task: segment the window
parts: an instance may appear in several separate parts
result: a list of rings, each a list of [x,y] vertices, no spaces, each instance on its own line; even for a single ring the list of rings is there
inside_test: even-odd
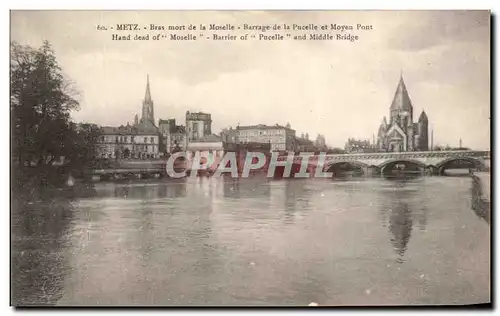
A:
[[[119,141],[119,137],[117,135],[116,139],[116,143],[120,142]]]
[[[144,143],[147,143],[147,137],[144,137]]]
[[[134,136],[131,136],[131,143],[134,143]]]
[[[150,142],[153,143],[154,143],[154,137],[150,137]]]
[[[128,139],[128,138],[126,135],[124,138],[124,142],[127,143]]]

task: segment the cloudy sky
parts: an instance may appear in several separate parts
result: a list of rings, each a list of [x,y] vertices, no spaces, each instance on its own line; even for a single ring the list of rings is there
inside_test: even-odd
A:
[[[81,110],[73,115],[75,120],[93,122],[103,125],[118,125],[133,121],[134,113],[140,113],[147,77],[149,73],[156,119],[173,117],[183,123],[186,110],[212,112],[214,132],[229,126],[253,124],[291,124],[298,134],[308,132],[313,139],[318,132],[326,136],[328,145],[343,147],[347,137],[370,138],[377,131],[383,116],[387,116],[401,70],[414,106],[414,120],[425,109],[434,133],[434,144],[458,146],[460,137],[464,146],[480,149],[489,149],[490,135],[489,123],[490,109],[490,40],[489,11],[349,11],[323,12],[273,11],[261,12],[155,11],[12,11],[11,16],[11,39],[23,44],[40,45],[44,39],[51,42],[64,71],[80,92]],[[195,41],[111,41],[112,31],[96,31],[97,24],[111,26],[118,23],[127,23],[172,25],[209,23],[256,24],[323,24],[372,25],[374,30],[351,32],[359,37],[359,41],[239,41],[227,42],[203,40]]]

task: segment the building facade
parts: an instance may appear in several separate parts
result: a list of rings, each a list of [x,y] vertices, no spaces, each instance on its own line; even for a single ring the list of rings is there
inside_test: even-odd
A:
[[[133,126],[127,123],[127,126],[111,127],[102,127],[98,145],[98,158],[139,158],[143,159],[150,158],[159,158],[162,154],[159,149],[160,141],[160,133],[154,122],[154,104],[151,95],[149,80],[149,74],[147,77],[145,96],[142,105],[142,114],[140,119],[135,114]]]
[[[345,149],[344,147],[346,153],[371,153],[380,151],[377,148],[376,144],[372,143],[368,140],[360,140],[352,138],[349,138],[345,145]]]
[[[326,139],[324,135],[318,134],[316,139],[315,142],[316,147],[321,148],[327,147],[326,146]]]
[[[200,112],[191,112],[187,111],[185,120],[187,137],[189,143],[191,140],[195,140],[203,138],[205,136],[212,135],[211,128],[212,121],[211,114]]]
[[[176,119],[161,120],[160,118],[158,125],[159,130],[161,138],[161,143],[160,150],[166,153],[171,154],[176,151],[185,151],[187,147],[187,140],[185,126],[180,125],[176,125]]]
[[[270,143],[271,151],[295,151],[296,147],[295,138],[296,140],[295,130],[291,129],[290,125],[282,126],[277,124],[273,126],[264,125],[260,124],[261,125],[245,126],[239,126],[236,128],[237,132],[237,136],[239,143]]]
[[[159,136],[157,133],[153,133],[146,131],[142,131],[133,126],[127,125],[128,126],[112,127],[102,127],[98,147],[98,158],[116,159],[119,158],[139,158],[143,159],[150,158],[156,158],[160,156],[159,149]]]
[[[401,75],[390,109],[390,117],[388,122],[385,116],[379,128],[376,147],[380,151],[394,152],[417,151],[428,151],[428,118],[424,110],[420,115],[418,122],[413,122],[413,105],[410,98],[402,76]]]
[[[225,128],[221,131],[220,135],[222,140],[224,144],[229,144],[231,147],[233,144],[237,144],[239,143],[238,130],[231,127],[229,128]]]
[[[314,142],[308,139],[308,137],[304,136],[303,137],[297,138],[296,137],[295,144],[295,151],[298,152],[313,152],[317,151],[317,147],[315,146]]]

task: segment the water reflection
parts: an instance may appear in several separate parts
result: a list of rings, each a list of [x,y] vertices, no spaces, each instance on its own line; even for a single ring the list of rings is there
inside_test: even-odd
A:
[[[223,193],[224,197],[229,198],[235,198],[239,196],[240,188],[240,182],[239,180],[232,177],[225,177],[227,176],[223,177]]]
[[[428,211],[425,199],[427,195],[422,192],[422,186],[419,180],[399,180],[397,181],[388,181],[378,190],[381,198],[381,205],[379,217],[384,227],[388,227],[390,234],[390,242],[395,252],[398,256],[396,261],[400,263],[404,263],[404,256],[410,241],[415,219],[420,230],[426,230]]]
[[[65,278],[68,273],[67,263],[68,231],[73,209],[69,199],[55,199],[51,201],[35,200],[21,200],[13,199],[11,213],[12,218],[11,239],[11,277],[12,305],[16,306],[39,305],[52,305],[62,296]]]
[[[393,236],[390,241],[393,247],[396,252],[400,257],[402,263],[404,254],[407,249],[408,243],[411,237],[412,227],[413,229],[413,223],[411,211],[407,203],[400,203],[394,204],[393,208],[390,210],[389,225],[389,229]]]
[[[27,205],[32,209],[13,222],[13,288],[17,302],[72,305],[306,305],[313,300],[322,304],[365,304],[403,304],[423,302],[451,303],[468,296],[473,301],[483,300],[487,290],[484,268],[476,269],[479,256],[487,257],[486,247],[477,248],[487,234],[481,234],[487,224],[478,220],[471,213],[465,192],[471,188],[469,182],[437,177],[407,181],[390,181],[379,179],[357,181],[245,179],[199,178],[168,181],[97,184],[95,196],[71,201],[51,198],[42,203]],[[470,273],[465,281],[456,266],[458,261]],[[474,289],[466,292],[461,288],[474,283]],[[392,265],[392,258],[405,265]],[[466,199],[452,199],[458,195]]]
[[[257,199],[261,199],[268,200],[271,194],[270,180],[264,177],[259,177],[255,176],[250,178],[243,178],[241,179],[229,177],[223,177],[222,182],[224,187],[223,192],[223,196],[227,198],[240,198]]]
[[[302,212],[305,212],[311,208],[310,200],[313,193],[313,191],[307,184],[307,180],[278,180],[283,182],[284,188],[284,204],[285,220],[285,224],[293,224],[296,216]]]
[[[97,195],[101,197],[105,197],[109,196],[109,192],[112,191],[114,196],[118,198],[147,200],[151,199],[185,197],[186,195],[186,179],[180,179],[178,180],[174,180],[167,182],[146,182],[142,183],[138,182],[133,182],[126,184],[117,184],[111,183],[103,184],[98,186]]]

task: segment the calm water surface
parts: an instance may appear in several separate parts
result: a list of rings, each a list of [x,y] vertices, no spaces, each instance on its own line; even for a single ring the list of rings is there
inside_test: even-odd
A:
[[[85,192],[75,192],[69,198],[61,191],[57,197],[40,198],[14,204],[12,223],[12,303],[16,305],[39,304],[78,305],[307,305],[313,301],[323,305],[462,304],[490,302],[490,225],[471,209],[471,178],[429,177],[403,182],[375,179],[352,181],[310,180],[225,179],[205,178],[169,181],[97,184]]]

